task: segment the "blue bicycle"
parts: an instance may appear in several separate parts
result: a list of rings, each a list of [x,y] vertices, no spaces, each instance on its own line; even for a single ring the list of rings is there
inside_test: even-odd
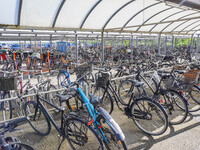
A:
[[[119,126],[109,114],[106,110],[101,107],[97,107],[97,106],[101,100],[100,98],[92,94],[89,94],[90,98],[90,100],[89,100],[79,86],[79,82],[77,81],[72,84],[77,86],[77,88],[72,87],[68,89],[68,95],[65,95],[67,96],[57,94],[57,97],[62,101],[66,101],[67,104],[70,109],[74,112],[78,113],[78,111],[80,112],[79,117],[85,116],[81,114],[85,112],[87,113],[87,117],[83,118],[88,122],[87,124],[93,127],[103,141],[104,144],[106,148],[110,150],[113,149],[127,149],[127,147],[125,141],[125,137],[120,127]],[[69,101],[73,98],[77,100],[74,104]]]
[[[58,83],[58,87],[61,88],[61,87],[66,88],[70,86],[71,84],[70,78],[70,74],[68,70],[68,66],[70,65],[67,64],[62,66],[67,69],[59,70],[59,72],[57,77]]]

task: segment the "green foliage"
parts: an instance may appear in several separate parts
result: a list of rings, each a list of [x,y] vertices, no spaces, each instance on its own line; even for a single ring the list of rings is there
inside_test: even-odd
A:
[[[186,46],[188,46],[189,42],[189,39],[177,39],[176,44],[177,47]]]

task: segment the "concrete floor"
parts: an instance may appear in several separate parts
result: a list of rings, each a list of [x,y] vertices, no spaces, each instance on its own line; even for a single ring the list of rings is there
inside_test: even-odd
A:
[[[129,149],[132,150],[149,150],[147,149],[154,150],[200,150],[200,111],[190,114],[185,122],[179,125],[173,126],[169,126],[168,130],[164,134],[160,136],[150,136],[146,135],[139,130],[131,119],[128,119],[126,115],[115,107],[114,111],[112,114],[112,116],[120,126],[124,133],[126,137],[126,141]],[[40,136],[35,133],[28,123],[18,127],[24,130],[20,134],[18,130],[13,134],[16,135],[25,143],[30,145],[37,150],[54,150],[58,148],[58,143],[57,132],[53,126],[51,132],[48,136]],[[66,140],[62,146],[62,150],[70,149]],[[53,84],[57,84],[57,80],[53,76],[52,81]],[[72,80],[75,78],[72,76]]]

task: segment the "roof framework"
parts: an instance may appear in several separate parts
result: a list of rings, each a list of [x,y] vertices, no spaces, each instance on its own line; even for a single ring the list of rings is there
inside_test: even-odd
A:
[[[200,4],[199,0],[144,0],[94,0],[92,1],[84,0],[22,0],[8,0],[4,1],[0,1],[0,5],[3,6],[0,12],[0,27],[1,29],[34,30],[72,31],[112,32],[123,33],[167,34],[187,35],[200,34]],[[41,33],[34,33],[36,36]],[[7,33],[13,32],[11,30]]]

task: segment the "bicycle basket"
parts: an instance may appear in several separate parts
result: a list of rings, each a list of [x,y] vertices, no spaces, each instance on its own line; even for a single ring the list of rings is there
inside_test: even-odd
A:
[[[164,84],[166,89],[170,89],[178,91],[183,91],[187,92],[191,91],[191,90],[193,86],[193,84],[185,82],[185,81],[175,79],[171,77],[169,78],[168,78],[164,80]]]
[[[189,70],[188,72],[184,73],[184,77],[185,81],[191,83],[189,82],[194,82],[198,81],[199,75],[199,71],[197,70]]]
[[[91,71],[92,67],[89,65],[80,65],[82,66],[75,67],[75,69],[74,70],[77,76],[77,78],[81,78],[83,76],[87,75],[87,73]]]
[[[105,88],[109,80],[109,74],[107,73],[100,73],[98,76],[98,77],[96,81],[96,83],[97,87],[101,87]]]
[[[0,91],[15,90],[17,89],[17,77],[15,76],[11,76],[9,77],[0,77]]]

